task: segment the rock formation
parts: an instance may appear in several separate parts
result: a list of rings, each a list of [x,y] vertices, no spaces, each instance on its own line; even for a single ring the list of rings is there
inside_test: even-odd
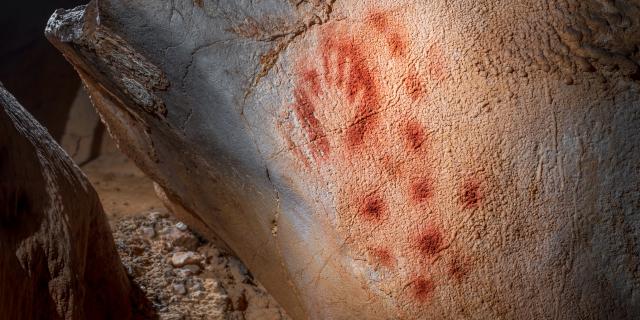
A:
[[[562,0],[472,1],[323,1],[95,0],[87,6],[54,13],[46,33],[78,71],[111,135],[127,155],[156,182],[161,193],[184,219],[211,238],[219,238],[239,256],[294,319],[630,319],[640,317],[640,220],[640,103],[639,82],[640,11],[637,1]]]
[[[116,251],[110,229],[96,193],[80,171],[42,126],[35,121],[4,88],[0,86],[0,176],[0,283],[0,316],[4,319],[129,319],[133,317],[138,297],[130,284]]]

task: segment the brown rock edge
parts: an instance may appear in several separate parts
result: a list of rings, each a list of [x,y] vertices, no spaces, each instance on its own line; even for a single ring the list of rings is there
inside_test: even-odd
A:
[[[110,229],[96,193],[80,170],[40,124],[20,106],[13,96],[0,85],[0,204],[0,312],[2,319],[128,319],[141,317],[141,297],[131,284],[117,254]]]

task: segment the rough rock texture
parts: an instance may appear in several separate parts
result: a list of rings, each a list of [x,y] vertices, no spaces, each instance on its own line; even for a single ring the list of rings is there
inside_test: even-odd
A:
[[[123,217],[113,223],[114,236],[118,250],[129,273],[154,305],[161,320],[194,320],[198,319],[217,320],[285,320],[289,319],[275,301],[251,275],[238,259],[223,252],[210,243],[203,241],[180,223],[169,217],[169,213],[165,211],[156,211],[133,217]],[[186,254],[194,258],[190,264],[175,263],[174,258]]]
[[[133,317],[138,297],[130,284],[116,251],[110,229],[96,193],[83,175],[48,133],[17,102],[4,88],[0,86],[0,227],[0,314],[3,319],[129,319]]]
[[[165,199],[203,228],[217,235],[237,254],[294,319],[426,319],[631,319],[640,317],[640,180],[639,5],[637,1],[564,0],[470,1],[317,1],[101,0],[71,11],[56,11],[46,33],[79,72],[100,115],[121,147],[157,184]]]

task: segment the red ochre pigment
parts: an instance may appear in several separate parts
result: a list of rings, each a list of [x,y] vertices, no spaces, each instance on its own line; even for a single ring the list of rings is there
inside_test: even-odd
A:
[[[443,53],[442,48],[436,43],[432,43],[427,51],[426,55],[427,69],[430,79],[437,82],[443,81],[447,77],[448,73],[448,69],[446,64],[446,60]]]
[[[432,198],[433,194],[433,184],[430,178],[419,178],[411,184],[410,195],[411,200],[416,203],[426,202]]]
[[[443,237],[441,232],[435,227],[429,226],[420,233],[413,241],[416,248],[420,253],[426,257],[430,257],[434,255],[439,252],[442,248],[443,244]]]
[[[346,146],[352,148],[362,145],[367,133],[372,131],[378,122],[378,113],[380,106],[379,81],[366,60],[363,48],[355,38],[344,33],[335,31],[325,33],[321,42],[321,51],[325,78],[329,84],[333,85],[345,94],[347,102],[355,108],[356,112],[346,131]]]
[[[414,121],[409,121],[405,126],[403,130],[403,134],[406,142],[408,146],[409,150],[415,150],[419,149],[425,140],[426,136],[425,132],[422,126],[418,123]]]
[[[404,57],[406,53],[406,48],[407,46],[405,38],[406,31],[404,29],[397,25],[390,23],[390,19],[388,13],[384,12],[376,12],[369,14],[366,20],[374,29],[376,31],[384,36],[391,56],[395,58]]]
[[[459,195],[459,201],[463,208],[468,209],[477,208],[483,200],[479,182],[474,178],[470,178],[463,182]]]
[[[389,250],[385,248],[371,248],[369,251],[370,255],[372,256],[374,261],[373,262],[385,267],[389,268],[393,266],[394,264],[394,259]]]
[[[404,57],[405,55],[406,49],[406,45],[405,41],[400,35],[400,34],[394,32],[387,35],[387,44],[391,53],[392,57]]]
[[[382,79],[388,79],[390,75],[380,74],[375,58],[385,55],[407,71],[397,79],[412,108],[418,107],[415,103],[421,103],[447,75],[448,68],[442,49],[437,42],[431,41],[419,63],[410,58],[411,52],[407,42],[408,34],[403,25],[392,19],[388,13],[378,11],[368,15],[364,24],[347,25],[339,22],[328,23],[320,28],[320,42],[316,52],[307,52],[303,62],[308,62],[306,56],[316,54],[320,59],[320,65],[313,67],[314,63],[301,63],[296,72],[297,81],[294,90],[294,110],[308,138],[310,151],[315,159],[324,159],[330,156],[330,146],[324,127],[315,112],[324,107],[323,114],[334,112],[348,114],[347,123],[337,124],[341,128],[345,128],[343,139],[336,142],[331,148],[346,150],[346,155],[355,156],[361,154],[362,148],[370,148],[375,151],[379,146],[373,139],[384,141],[400,138],[408,154],[427,149],[430,138],[422,125],[407,114],[400,130],[400,137],[376,137],[385,117],[385,100]],[[352,208],[356,208],[355,221],[363,226],[349,229],[349,236],[357,247],[368,252],[371,264],[391,268],[398,262],[391,252],[402,252],[402,248],[411,250],[419,255],[409,254],[419,261],[409,261],[408,268],[420,274],[432,263],[444,263],[442,278],[460,282],[468,272],[467,264],[458,253],[449,253],[447,257],[437,261],[430,259],[444,249],[444,231],[432,224],[428,224],[417,233],[409,236],[398,244],[399,248],[366,244],[371,239],[376,239],[376,235],[365,232],[388,232],[395,229],[392,219],[387,219],[392,212],[387,200],[377,191],[355,189],[355,196],[350,196],[347,214],[354,218]],[[402,177],[404,165],[385,154],[367,165],[380,166],[397,179],[414,179],[405,182],[407,202],[420,210],[435,197],[434,182],[430,175],[432,169],[428,163],[418,161],[417,167],[411,167],[411,172],[425,172],[423,177]],[[407,288],[411,298],[420,303],[429,303],[437,287],[431,277],[422,275],[411,279]],[[480,185],[474,178],[463,182],[457,195],[461,206],[466,209],[478,207],[482,200]],[[367,42],[366,37],[377,34],[387,46],[387,50],[380,50]],[[341,167],[340,152],[333,152],[331,163]],[[327,104],[330,98],[343,100],[336,103],[345,110],[338,109],[335,103]],[[349,177],[336,177],[342,183],[351,184]],[[320,96],[329,93],[338,95],[329,98]],[[403,112],[399,109],[386,108],[391,112]],[[377,226],[374,230],[368,231],[370,226]]]
[[[366,221],[377,222],[381,221],[386,215],[387,207],[381,196],[376,192],[374,192],[366,196],[362,199],[358,213],[359,213],[360,218]]]
[[[466,276],[468,272],[468,263],[461,258],[457,255],[454,255],[450,262],[447,270],[449,277],[459,282],[463,280]]]
[[[309,147],[314,158],[317,159],[325,158],[329,154],[330,150],[329,142],[321,124],[314,114],[316,107],[312,99],[318,97],[320,89],[318,74],[315,70],[310,70],[306,69],[299,72],[300,76],[298,79],[298,83],[294,91],[294,97],[295,101],[293,108],[296,114],[306,132],[309,143]]]
[[[413,298],[419,302],[424,303],[430,301],[432,297],[436,287],[433,281],[430,279],[422,277],[419,277],[410,282],[409,288]]]
[[[387,13],[383,12],[372,12],[374,13],[370,13],[367,17],[367,21],[370,25],[374,27],[375,30],[381,33],[385,32],[389,27],[388,17]]]

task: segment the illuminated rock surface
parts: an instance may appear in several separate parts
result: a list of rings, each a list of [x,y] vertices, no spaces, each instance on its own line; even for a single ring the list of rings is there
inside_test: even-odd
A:
[[[55,12],[46,34],[80,73],[103,120],[123,151],[158,184],[158,190],[181,219],[212,239],[220,239],[234,251],[294,319],[330,319],[545,319],[630,319],[640,317],[639,239],[640,183],[640,106],[638,57],[640,14],[633,1],[442,1],[299,1],[207,1],[101,0],[73,10]]]

